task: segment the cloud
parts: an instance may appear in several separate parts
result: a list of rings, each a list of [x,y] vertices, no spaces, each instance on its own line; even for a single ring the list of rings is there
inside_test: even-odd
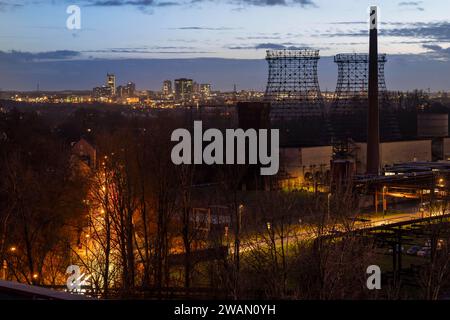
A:
[[[159,8],[179,6],[183,6],[188,7],[194,5],[200,5],[204,3],[213,2],[217,3],[222,2],[226,3],[230,5],[253,6],[269,7],[274,6],[299,6],[304,8],[309,7],[318,7],[314,1],[316,0],[178,0],[180,1],[172,0],[80,0],[81,5],[92,7],[102,7],[106,8],[111,7],[136,7],[142,12],[148,14],[153,14],[155,8]],[[0,0],[0,11],[4,11],[8,9],[23,7],[30,4],[35,4],[46,3],[42,0],[26,0],[8,1]],[[52,3],[56,4],[58,0],[53,0]],[[69,0],[60,0],[64,2]]]
[[[428,54],[437,59],[442,60],[446,60],[444,61],[450,60],[450,47],[448,48],[444,48],[438,45],[432,44],[424,44],[421,46],[425,49],[429,50]]]
[[[171,1],[168,1],[164,2],[159,2],[158,5],[160,7],[177,6],[180,5],[179,3]]]
[[[128,48],[114,48],[91,50],[86,50],[82,53],[95,53],[118,54],[153,54],[157,53],[168,54],[196,54],[213,53],[209,51],[198,51],[195,47],[181,46],[154,46],[152,47]]]
[[[113,7],[122,6],[126,6],[149,7],[168,6],[173,5],[179,5],[179,3],[175,2],[161,1],[163,2],[152,0],[88,0],[88,5],[90,6]]]
[[[421,4],[423,2],[421,1],[404,1],[397,4],[400,6],[417,6]]]
[[[329,24],[336,25],[357,25],[366,24],[369,22],[365,21],[340,21],[336,22],[332,22]]]
[[[240,37],[236,37],[237,40],[276,40],[280,39],[280,38],[279,34],[278,36],[274,35],[272,36],[266,35],[268,36],[254,36]]]
[[[24,6],[24,4],[16,2],[17,3],[2,1],[0,1],[0,11],[4,11],[13,9],[20,8]]]
[[[299,5],[302,7],[317,7],[317,6],[314,1],[310,0],[237,0],[235,1],[229,1],[232,3],[236,3],[244,5],[265,6],[290,6]]]
[[[194,26],[182,26],[184,27],[180,27],[168,28],[171,30],[199,30],[216,31],[235,30],[236,30],[236,28],[222,27],[212,27]]]
[[[202,0],[180,1],[167,1],[145,0],[84,0],[87,1],[89,6],[115,7],[120,6],[154,7],[160,7],[171,6],[184,5],[201,4],[207,2],[211,2],[215,0]],[[318,7],[312,0],[226,0],[227,3],[232,4],[248,5],[259,6],[288,6],[299,5],[302,7]]]
[[[387,29],[382,30],[382,34],[390,36],[403,37],[407,37],[429,39],[437,40],[442,41],[450,41],[450,22],[445,21],[443,22],[415,23],[408,27],[401,28]]]
[[[380,30],[380,35],[385,36],[398,37],[419,38],[428,40],[443,41],[450,41],[450,22],[446,21],[442,21],[438,22],[418,22],[409,24],[392,22],[385,23],[386,27]],[[322,36],[339,37],[343,36],[348,37],[360,37],[367,36],[369,30],[361,29],[360,30],[332,32],[327,34],[322,34]],[[402,27],[391,28],[388,26],[400,26]]]
[[[87,2],[87,6],[98,7],[115,7],[130,6],[138,8],[142,13],[149,14],[154,14],[153,9],[155,8],[170,7],[182,5],[184,3],[173,1],[166,1],[144,0],[84,0]]]
[[[247,50],[251,49],[260,50],[262,49],[267,50],[280,50],[285,49],[292,50],[303,49],[307,46],[300,46],[294,45],[290,43],[279,44],[275,43],[260,43],[255,45],[247,46],[231,46],[227,47],[228,49],[235,50]]]
[[[402,1],[404,2],[400,2],[398,5],[402,7],[408,7],[419,11],[423,11],[425,10],[424,8],[419,5],[421,5],[423,1]]]
[[[38,52],[36,53],[11,50],[6,52],[4,51],[0,51],[0,60],[4,61],[25,62],[51,61],[70,60],[81,57],[81,53],[77,51],[66,50],[62,50],[43,52]]]

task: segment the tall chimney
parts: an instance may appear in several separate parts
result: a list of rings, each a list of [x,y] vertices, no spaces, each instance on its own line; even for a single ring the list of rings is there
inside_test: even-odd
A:
[[[377,10],[377,6],[370,6],[370,32],[369,55],[369,72],[368,95],[369,104],[368,109],[368,123],[367,146],[367,174],[378,175],[380,167],[380,161],[379,146],[380,142],[379,133],[379,115],[378,92],[378,34],[377,29],[378,23]]]

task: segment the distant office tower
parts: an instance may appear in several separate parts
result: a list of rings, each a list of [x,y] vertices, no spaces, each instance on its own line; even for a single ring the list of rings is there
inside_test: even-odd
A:
[[[317,72],[317,65],[319,58],[319,50],[307,49],[299,50],[268,50],[266,58],[269,65],[269,70],[268,81],[265,94],[265,100],[271,103],[271,119],[294,119],[299,117],[312,116],[319,116],[323,114],[323,101],[319,86]]]
[[[194,80],[193,85],[193,93],[198,94],[200,93],[200,85],[196,82]]]
[[[330,114],[333,130],[333,136],[336,140],[340,140],[350,138],[357,141],[366,141],[367,135],[367,113],[369,101],[368,96],[369,68],[369,54],[339,54],[335,56],[334,60],[338,67],[338,77],[334,100],[330,110]],[[381,136],[383,141],[397,139],[400,137],[397,120],[395,118],[389,99],[385,81],[384,70],[385,64],[387,60],[385,54],[378,54],[378,96],[380,112]]]
[[[324,111],[324,104],[318,81],[317,68],[319,58],[319,50],[306,49],[298,50],[268,50],[266,58],[269,66],[268,80],[264,100],[271,103],[270,116],[272,128],[278,128],[280,132],[280,146],[295,147],[329,144],[329,127],[326,122]]]
[[[116,92],[117,96],[122,97],[133,97],[135,94],[135,84],[132,82],[128,82],[126,85],[122,86],[118,86]]]
[[[116,95],[116,78],[114,74],[109,74],[108,72],[107,77],[107,85],[110,89],[111,93],[112,96]]]
[[[174,80],[175,92],[175,99],[180,100],[184,101],[189,100],[193,92],[193,81],[192,79],[180,78],[181,79],[176,79]]]
[[[205,97],[209,97],[211,94],[211,85],[209,84],[200,84],[200,91],[201,95]]]
[[[136,88],[135,83],[131,82],[128,82],[126,86],[125,85],[127,96],[130,97],[131,97],[135,95],[135,92]]]
[[[93,88],[93,96],[96,98],[107,98],[111,96],[111,88],[108,86],[102,85],[104,86]]]
[[[163,83],[163,85],[162,92],[164,96],[167,96],[172,94],[172,81],[170,80],[165,80]]]

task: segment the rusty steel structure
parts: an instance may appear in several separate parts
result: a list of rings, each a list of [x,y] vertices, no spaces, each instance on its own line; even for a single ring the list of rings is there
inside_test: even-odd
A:
[[[324,112],[324,103],[318,82],[317,65],[320,58],[319,50],[309,49],[285,50],[268,50],[266,58],[269,67],[267,87],[265,93],[265,101],[271,103],[270,116],[271,127],[280,129],[280,145],[286,147],[294,147],[320,145],[328,144],[330,131],[327,119]]]
[[[344,115],[353,113],[359,109],[366,110],[368,105],[369,66],[369,54],[353,53],[351,54],[339,54],[334,57],[334,61],[338,66],[338,77],[334,100],[331,111],[334,114]],[[387,60],[385,54],[378,54],[378,93],[380,104],[386,107],[388,100],[384,72],[385,64]]]
[[[357,141],[363,142],[367,141],[369,131],[368,126],[369,94],[369,54],[361,53],[353,53],[349,54],[338,54],[333,58],[338,67],[338,76],[336,89],[333,101],[330,108],[330,120],[332,128],[332,136],[335,141],[350,139]],[[385,65],[387,59],[385,54],[378,54],[378,59],[374,59],[375,70],[374,75],[377,86],[376,93],[379,118],[375,127],[379,129],[379,133],[373,132],[374,135],[379,134],[382,141],[390,141],[399,139],[401,137],[387,89],[385,79]]]
[[[323,115],[323,100],[318,81],[317,68],[317,63],[320,58],[319,54],[319,50],[311,49],[286,50],[268,50],[266,58],[269,66],[268,80],[265,95],[265,100],[271,103],[271,119],[277,120],[282,119],[294,119],[308,117],[315,117]]]

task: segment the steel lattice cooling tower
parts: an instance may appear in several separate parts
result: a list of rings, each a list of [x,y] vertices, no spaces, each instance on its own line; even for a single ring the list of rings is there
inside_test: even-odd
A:
[[[335,62],[338,66],[338,78],[333,105],[331,111],[335,114],[349,114],[354,113],[357,108],[367,109],[368,100],[368,85],[369,79],[368,75],[369,65],[369,58],[368,54],[339,54],[334,57]],[[387,107],[387,93],[384,72],[384,66],[387,60],[385,53],[378,55],[378,88],[381,107]]]
[[[272,128],[278,128],[280,132],[280,146],[307,146],[328,144],[329,138],[329,128],[324,112],[324,104],[318,81],[317,68],[319,58],[319,50],[309,49],[299,49],[297,50],[268,50],[266,58],[269,68],[268,80],[265,95],[265,101],[271,103],[270,119]]]
[[[267,85],[265,95],[265,100],[271,103],[271,119],[291,119],[320,116],[323,114],[323,101],[318,81],[317,70],[317,65],[319,58],[319,50],[307,49],[301,49],[297,50],[268,50],[266,58],[269,66],[269,72]]]
[[[333,136],[334,140],[341,140],[350,138],[357,141],[366,141],[367,137],[367,112],[369,103],[368,94],[369,72],[369,54],[354,54],[339,54],[335,56],[334,60],[338,67],[338,77],[336,89],[333,102],[330,111],[330,117],[332,126]],[[378,95],[380,115],[380,134],[383,141],[395,140],[400,138],[397,120],[395,118],[386,88],[384,68],[387,60],[385,54],[378,54]]]

